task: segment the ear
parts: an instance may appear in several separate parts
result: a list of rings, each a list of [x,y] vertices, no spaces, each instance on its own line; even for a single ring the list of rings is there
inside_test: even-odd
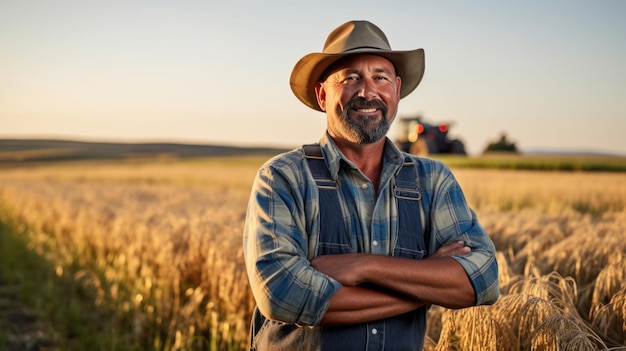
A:
[[[396,91],[397,99],[399,102],[401,95],[401,78],[400,76],[396,76],[396,84],[397,86]]]
[[[318,82],[315,87],[315,92],[317,99],[318,104],[322,110],[322,111],[326,111],[326,106],[325,108],[326,102],[326,93],[324,88],[321,82]]]

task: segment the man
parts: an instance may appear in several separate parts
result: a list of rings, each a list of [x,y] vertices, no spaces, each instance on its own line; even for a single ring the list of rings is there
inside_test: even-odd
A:
[[[385,135],[397,112],[398,102],[417,87],[424,73],[424,50],[392,51],[385,35],[377,26],[365,21],[351,21],[340,26],[329,35],[322,53],[307,54],[294,66],[290,81],[292,91],[306,106],[326,113],[327,129],[319,144],[305,146],[278,156],[267,162],[258,172],[251,195],[244,233],[244,252],[249,279],[257,305],[252,325],[250,350],[421,350],[423,343],[428,305],[435,304],[450,308],[460,308],[495,302],[499,295],[494,245],[478,222],[451,172],[442,163],[401,153]]]

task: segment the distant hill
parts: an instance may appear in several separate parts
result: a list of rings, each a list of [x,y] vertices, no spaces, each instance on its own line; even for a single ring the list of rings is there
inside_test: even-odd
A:
[[[0,139],[0,162],[5,163],[36,161],[61,161],[95,159],[120,159],[143,158],[183,158],[217,156],[276,154],[284,151],[286,149],[261,147],[241,147],[217,145],[188,144],[176,143],[128,143],[92,142],[46,139]]]
[[[560,155],[565,156],[570,156],[574,155],[579,156],[591,156],[589,157],[598,156],[600,157],[605,156],[613,156],[622,157],[626,156],[626,154],[616,152],[600,150],[586,149],[570,149],[539,148],[535,148],[521,151],[525,154],[530,155],[552,155],[556,156]]]

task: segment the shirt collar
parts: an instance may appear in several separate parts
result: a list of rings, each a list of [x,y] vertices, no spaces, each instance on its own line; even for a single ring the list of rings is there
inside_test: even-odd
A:
[[[339,149],[328,133],[326,131],[320,140],[320,144],[328,166],[330,174],[334,180],[337,180],[338,173],[341,167],[342,163],[348,167],[355,169],[357,168],[351,161],[347,159]],[[385,146],[383,151],[384,155],[383,160],[383,171],[390,166],[396,169],[402,166],[404,161],[403,154],[389,138],[385,136]]]

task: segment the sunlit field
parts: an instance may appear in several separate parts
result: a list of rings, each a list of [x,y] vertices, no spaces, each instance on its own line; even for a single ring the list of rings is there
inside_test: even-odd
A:
[[[19,234],[27,236],[28,247],[49,260],[57,277],[80,283],[93,305],[114,315],[117,324],[109,327],[121,343],[140,350],[245,350],[248,339],[249,320],[254,305],[243,266],[242,233],[249,190],[256,170],[264,159],[256,157],[189,161],[133,162],[81,162],[0,169],[0,219],[18,224]],[[626,173],[550,172],[454,168],[455,172],[479,218],[497,246],[500,269],[501,298],[495,305],[456,310],[432,307],[425,350],[607,350],[626,349]]]

